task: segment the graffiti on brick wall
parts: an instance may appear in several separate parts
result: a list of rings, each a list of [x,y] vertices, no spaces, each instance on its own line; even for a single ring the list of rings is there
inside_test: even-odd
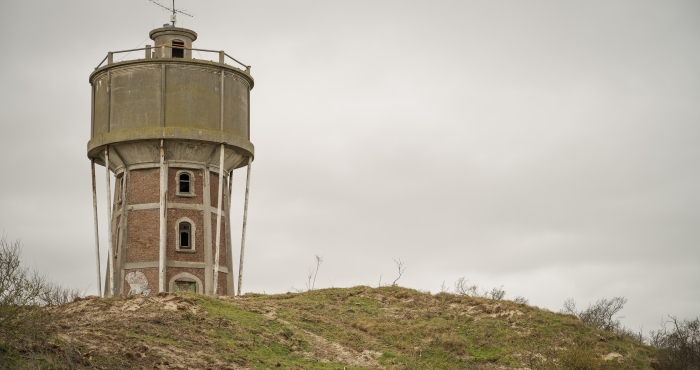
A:
[[[140,271],[132,271],[125,276],[125,280],[127,281],[130,286],[130,291],[129,289],[128,295],[138,295],[140,294],[146,296],[150,295],[150,291],[148,288],[148,281],[145,275]]]

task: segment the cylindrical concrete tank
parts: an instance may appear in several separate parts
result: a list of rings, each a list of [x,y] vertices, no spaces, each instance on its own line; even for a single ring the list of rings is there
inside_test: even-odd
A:
[[[214,54],[218,62],[194,59],[191,48],[198,35],[192,30],[173,27],[163,27],[149,32],[154,45],[134,52],[143,54],[143,59],[115,62],[112,53],[108,53],[107,64],[93,71],[89,78],[92,89],[91,137],[87,150],[88,157],[101,165],[105,165],[105,148],[109,149],[109,168],[116,176],[112,226],[113,262],[107,266],[113,276],[115,294],[153,292],[163,285],[163,277],[158,278],[158,258],[165,258],[167,269],[165,279],[166,291],[178,290],[178,284],[202,293],[234,294],[230,233],[221,237],[220,269],[222,276],[214,277],[216,215],[222,217],[223,227],[229,231],[228,204],[220,213],[217,209],[221,186],[218,181],[220,170],[226,176],[235,168],[246,166],[254,156],[254,147],[250,140],[250,92],[254,83],[249,67],[240,69],[224,63],[224,51]],[[183,222],[187,223],[191,234],[185,246],[181,241]],[[164,201],[166,210],[165,223],[159,221],[157,209],[162,209]],[[219,168],[222,143],[224,148],[224,169]],[[183,191],[182,179],[187,179],[188,191]],[[161,160],[161,141],[165,157]],[[225,200],[231,197],[225,188]],[[158,189],[165,192],[159,197]]]

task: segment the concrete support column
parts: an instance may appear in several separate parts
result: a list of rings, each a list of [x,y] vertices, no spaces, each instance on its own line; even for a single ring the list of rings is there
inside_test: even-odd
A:
[[[126,259],[127,240],[128,210],[128,194],[127,190],[129,185],[130,177],[129,170],[125,168],[121,178],[121,213],[117,239],[116,252],[117,250],[116,267],[116,271],[119,281],[115,289],[118,294],[125,294],[123,287],[124,283],[124,266]],[[119,157],[119,155],[115,147],[115,152]]]
[[[214,271],[213,275],[214,281],[213,290],[213,294],[216,295],[218,290],[218,278],[220,255],[221,226],[221,222],[223,194],[223,188],[224,158],[225,148],[224,144],[221,144],[220,149],[219,174],[218,190],[217,203],[216,244],[214,260]]]
[[[244,205],[244,213],[243,218],[242,233],[240,255],[239,267],[238,286],[238,290],[237,294],[240,296],[242,292],[243,270],[244,257],[245,241],[247,222],[247,217],[249,194],[249,190],[251,173],[252,161],[252,157],[249,157],[247,169],[246,185]]]
[[[234,280],[232,251],[231,228],[231,202],[232,180],[233,170],[227,175],[228,181],[227,191],[225,197],[226,207],[225,211],[226,217],[226,264],[228,272],[226,277],[227,287],[227,295],[231,296],[235,296],[235,287]]]
[[[211,206],[211,198],[210,173],[209,168],[205,165],[203,168],[204,173],[203,196],[203,208],[204,250],[205,278],[203,290],[205,294],[210,295],[212,294],[212,286],[213,272],[212,253]]]
[[[91,167],[92,189],[94,224],[95,246],[96,260],[97,286],[98,296],[102,297],[101,287],[102,287],[101,281],[100,260],[99,244],[98,223],[97,201],[96,190],[95,165],[94,160],[95,159],[91,159]]]
[[[167,181],[168,177],[167,172],[167,167],[165,163],[164,140],[161,138],[160,145],[160,210],[159,215],[160,219],[159,224],[160,229],[159,244],[159,292],[166,292],[166,284],[165,280],[166,276],[166,235],[167,189]]]
[[[109,146],[106,144],[104,153],[105,161],[106,186],[107,208],[107,223],[108,257],[107,270],[109,289],[109,296],[114,296],[114,277],[112,237],[112,204],[110,180],[109,157]]]

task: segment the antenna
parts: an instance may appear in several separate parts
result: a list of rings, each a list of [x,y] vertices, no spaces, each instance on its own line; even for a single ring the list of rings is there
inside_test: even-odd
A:
[[[163,4],[158,0],[149,0],[149,1],[165,10],[173,12],[172,13],[170,18],[170,22],[172,22],[172,27],[175,27],[176,19],[176,13],[179,13],[189,17],[193,17],[193,15],[189,14],[183,9],[183,10],[175,8],[175,0],[172,0],[172,7],[169,7]]]

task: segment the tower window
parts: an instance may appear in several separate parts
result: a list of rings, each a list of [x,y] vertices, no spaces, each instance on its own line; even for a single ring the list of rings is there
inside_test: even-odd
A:
[[[183,173],[179,175],[179,189],[180,193],[191,193],[190,186],[190,175],[186,173]]]
[[[178,171],[176,174],[177,183],[176,190],[176,195],[184,197],[195,197],[194,184],[194,173],[190,171]]]
[[[175,58],[184,58],[184,42],[176,39],[172,41],[172,47],[173,45],[172,52],[172,57]]]
[[[118,204],[122,202],[122,193],[125,183],[125,177],[123,173],[121,176],[117,177],[117,185],[115,188],[115,193],[116,203]]]
[[[191,236],[191,224],[188,222],[179,222],[179,249],[192,249]]]
[[[201,280],[196,276],[186,272],[181,272],[170,278],[169,285],[169,292],[185,292],[202,293],[203,284]]]
[[[176,221],[174,226],[176,234],[176,251],[182,253],[195,253],[196,227],[193,221],[187,217],[182,217]]]

